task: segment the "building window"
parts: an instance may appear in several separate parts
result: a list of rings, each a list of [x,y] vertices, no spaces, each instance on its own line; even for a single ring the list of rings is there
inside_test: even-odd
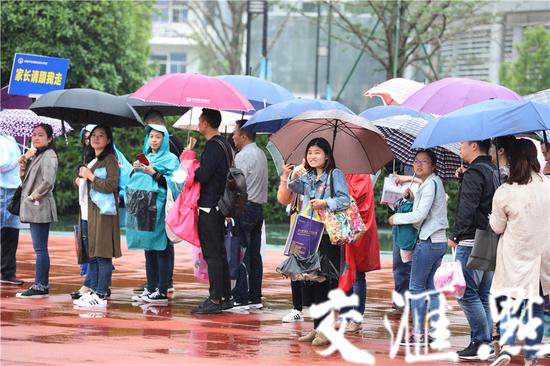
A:
[[[172,5],[172,16],[171,18],[173,23],[184,23],[187,21],[188,15],[188,5],[186,1],[174,1]]]
[[[170,73],[185,73],[186,71],[186,54],[184,53],[171,53],[170,56]]]
[[[156,68],[155,72],[156,76],[163,75],[167,73],[167,55],[159,54],[151,54],[149,58],[149,62]]]
[[[153,12],[153,22],[167,23],[169,20],[169,1],[165,0],[158,0],[155,5]]]

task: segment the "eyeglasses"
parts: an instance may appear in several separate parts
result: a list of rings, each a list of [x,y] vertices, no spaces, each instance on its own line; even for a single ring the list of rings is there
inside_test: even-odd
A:
[[[421,160],[414,160],[414,165],[429,165],[433,163],[431,161]]]

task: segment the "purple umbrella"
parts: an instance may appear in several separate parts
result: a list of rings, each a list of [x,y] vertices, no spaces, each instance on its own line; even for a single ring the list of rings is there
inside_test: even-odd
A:
[[[32,130],[34,126],[40,123],[45,123],[51,125],[55,136],[63,135],[61,121],[57,119],[39,116],[30,110],[22,109],[6,109],[1,111],[0,112],[0,133],[16,137],[30,137],[32,134]],[[65,131],[68,132],[73,130],[68,123],[65,123]]]
[[[461,78],[445,78],[429,84],[410,96],[402,105],[421,112],[425,112],[440,115],[444,115],[461,108],[487,100],[494,99],[523,100],[520,96],[508,88],[498,85],[476,80]]]

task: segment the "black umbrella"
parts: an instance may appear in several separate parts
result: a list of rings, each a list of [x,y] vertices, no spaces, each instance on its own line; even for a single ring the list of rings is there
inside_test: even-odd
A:
[[[127,99],[127,103],[137,112],[139,116],[144,117],[148,113],[153,110],[160,112],[164,116],[180,116],[186,113],[190,108],[158,102],[154,102],[139,100],[140,99],[131,98],[130,95],[126,95]]]
[[[43,95],[30,106],[30,109],[39,115],[55,118],[68,122],[72,127],[76,128],[90,123],[107,125],[111,127],[143,127],[143,123],[127,103],[127,97],[123,96],[117,96],[107,93],[91,89],[76,88],[72,89],[56,90]]]

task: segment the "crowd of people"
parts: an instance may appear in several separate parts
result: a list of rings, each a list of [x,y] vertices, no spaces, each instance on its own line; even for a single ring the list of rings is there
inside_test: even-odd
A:
[[[387,220],[394,230],[401,225],[412,225],[418,230],[418,239],[410,254],[394,245],[393,258],[394,290],[399,293],[417,295],[434,290],[434,275],[449,247],[461,265],[466,285],[465,293],[458,301],[471,329],[469,345],[457,353],[464,360],[480,360],[481,349],[486,346],[489,356],[495,356],[491,296],[502,307],[507,297],[524,301],[514,315],[518,318],[526,315],[543,320],[544,305],[536,300],[545,295],[547,310],[550,290],[550,224],[550,164],[550,143],[540,143],[547,165],[540,167],[535,145],[531,140],[507,136],[491,140],[462,142],[461,157],[468,165],[456,171],[460,184],[454,226],[450,228],[447,217],[448,199],[443,182],[439,177],[437,155],[431,150],[416,150],[413,166],[402,165],[398,183],[415,180],[419,185],[418,190],[405,189],[404,197],[414,202],[410,212],[392,212]],[[87,263],[87,273],[81,288],[71,294],[75,305],[85,308],[104,308],[110,296],[114,259],[121,256],[120,220],[125,221],[128,249],[144,250],[146,283],[131,300],[156,304],[167,304],[173,287],[174,249],[165,226],[167,202],[175,200],[182,190],[172,178],[179,168],[182,145],[166,128],[161,114],[153,110],[145,118],[143,153],[130,165],[115,147],[110,126],[90,124],[82,132],[83,161],[74,182],[79,198],[78,263]],[[245,121],[238,121],[230,142],[220,134],[221,112],[204,108],[199,120],[199,132],[207,140],[200,158],[200,167],[194,171],[193,181],[200,183],[197,230],[203,257],[208,266],[209,296],[190,311],[195,314],[214,314],[233,309],[262,308],[262,228],[268,192],[268,172],[266,155],[256,144],[254,133],[242,128]],[[318,210],[342,211],[348,208],[353,197],[368,231],[351,245],[335,246],[326,231],[322,233],[318,250],[320,269],[315,277],[291,276],[292,310],[282,318],[283,322],[304,321],[303,308],[327,301],[330,291],[337,288],[359,296],[358,312],[364,314],[366,299],[366,272],[380,269],[380,252],[374,210],[374,176],[357,174],[347,175],[339,169],[329,142],[322,138],[313,138],[308,143],[302,163],[295,166],[284,162],[276,199],[287,206],[291,223],[300,215],[311,217]],[[24,283],[16,277],[16,254],[20,223],[28,223],[36,258],[34,284],[16,296],[20,298],[48,297],[50,263],[48,248],[49,225],[58,219],[54,194],[58,164],[52,128],[45,123],[34,127],[31,148],[18,157],[19,148],[12,139],[2,135],[1,195],[2,201],[2,282],[17,285]],[[244,255],[233,287],[224,243],[227,219],[218,205],[225,191],[228,174],[233,167],[239,169],[246,179],[247,201],[239,215],[233,218]],[[429,300],[417,298],[411,302],[413,329],[409,343],[432,343],[438,317],[427,314],[440,306],[435,292]],[[490,229],[500,236],[494,272],[468,268],[468,260],[475,244],[476,231]],[[510,362],[516,335],[505,332],[512,319],[505,317],[497,320],[496,333],[502,347],[493,365],[503,366]],[[316,346],[330,344],[329,340],[318,328],[323,318],[313,320],[313,328],[298,339]],[[19,220],[5,209],[19,193]],[[535,338],[526,341],[527,346],[541,344],[544,326],[538,325]],[[525,352],[525,365],[533,365],[539,356],[533,348]],[[362,323],[353,321],[346,324],[346,332],[360,332]],[[185,150],[193,150],[197,140],[190,138]],[[403,308],[395,304],[390,315],[402,313]],[[121,219],[121,206],[127,212]]]

